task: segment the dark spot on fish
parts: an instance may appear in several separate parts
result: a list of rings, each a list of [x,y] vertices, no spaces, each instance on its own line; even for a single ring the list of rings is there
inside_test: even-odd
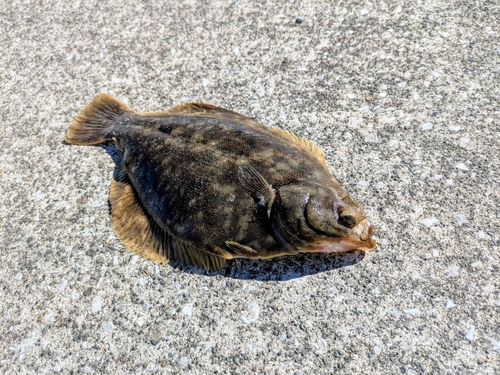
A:
[[[248,146],[252,148],[256,146],[256,141],[257,140],[253,139],[250,138],[249,140],[248,138],[246,142]]]

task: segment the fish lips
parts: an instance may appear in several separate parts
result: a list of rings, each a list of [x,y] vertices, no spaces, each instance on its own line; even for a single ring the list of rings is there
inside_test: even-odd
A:
[[[332,240],[323,240],[309,245],[300,249],[301,252],[316,252],[331,253],[335,252],[338,253],[353,250],[355,249],[363,251],[369,251],[374,249],[376,245],[376,241],[372,237],[375,232],[375,227],[366,219],[364,219],[354,227],[346,237],[336,238],[332,238]]]
[[[360,241],[361,241],[367,245],[357,248],[363,250],[372,250],[376,246],[376,242],[372,238],[375,232],[375,226],[371,225],[368,219],[363,219],[354,229],[353,227],[353,232],[359,236]]]
[[[376,245],[376,241],[372,238],[375,232],[375,227],[365,218],[354,227],[348,237],[342,240],[352,244],[356,245],[355,249],[366,251],[372,250]]]

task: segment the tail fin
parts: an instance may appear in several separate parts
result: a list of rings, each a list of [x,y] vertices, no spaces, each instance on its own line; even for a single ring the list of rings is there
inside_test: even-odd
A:
[[[80,111],[70,125],[65,137],[65,141],[69,144],[88,145],[95,145],[104,143],[110,139],[109,135],[109,129],[114,123],[117,117],[126,112],[133,112],[129,107],[110,96],[106,94],[100,94],[92,100],[92,102]]]

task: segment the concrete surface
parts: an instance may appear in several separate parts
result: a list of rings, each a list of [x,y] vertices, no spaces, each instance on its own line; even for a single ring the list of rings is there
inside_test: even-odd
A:
[[[500,374],[499,185],[500,11],[498,2],[450,1],[188,1],[128,1],[120,6],[100,1],[3,1],[0,7],[0,374],[130,374],[155,373],[220,374]],[[364,256],[356,252],[341,256],[305,256],[269,261],[235,261],[217,275],[206,275],[195,270],[161,267],[131,255],[114,237],[108,216],[107,195],[113,161],[99,148],[63,146],[64,132],[77,111],[101,91],[115,96],[139,111],[159,110],[186,101],[201,101],[223,106],[314,140],[325,152],[329,166],[344,186],[361,201],[378,228],[378,248]]]

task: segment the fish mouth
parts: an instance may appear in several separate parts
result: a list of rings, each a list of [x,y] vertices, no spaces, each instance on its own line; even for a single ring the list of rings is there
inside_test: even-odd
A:
[[[375,227],[366,219],[364,219],[352,230],[359,239],[358,245],[356,248],[360,250],[367,251],[372,250],[376,245],[376,241],[371,238],[375,232]]]
[[[337,253],[344,252],[356,249],[363,251],[369,251],[375,248],[377,242],[371,238],[375,232],[375,228],[367,219],[363,219],[357,226],[352,229],[352,233],[350,235],[335,242],[325,241],[312,244],[300,250],[302,252],[317,252],[330,253],[334,252]]]

